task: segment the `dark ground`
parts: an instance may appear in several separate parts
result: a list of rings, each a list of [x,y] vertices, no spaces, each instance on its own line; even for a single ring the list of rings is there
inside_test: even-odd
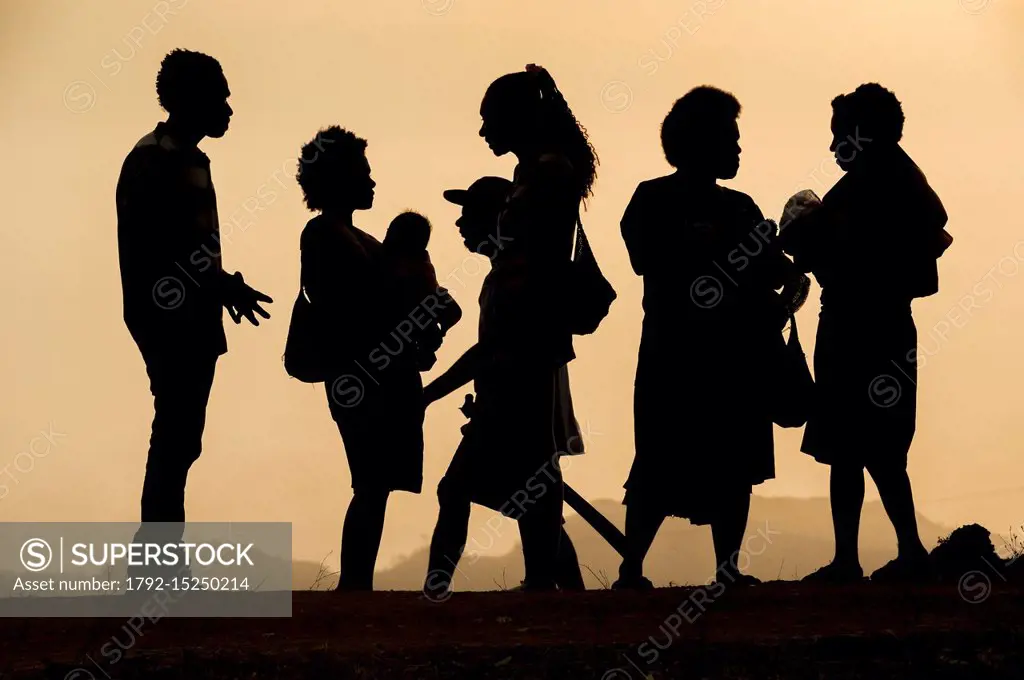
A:
[[[704,601],[694,588],[671,588],[643,594],[597,591],[576,594],[464,593],[442,603],[430,603],[416,593],[382,592],[368,594],[294,593],[292,619],[164,619],[131,627],[122,619],[0,619],[0,678],[55,678],[73,680],[116,678],[588,678],[611,680],[654,678],[868,678],[872,679],[1024,678],[1024,590],[1001,583],[975,579],[958,590],[957,584],[912,588],[872,585],[832,588],[777,582],[750,589],[730,589],[713,601]]]

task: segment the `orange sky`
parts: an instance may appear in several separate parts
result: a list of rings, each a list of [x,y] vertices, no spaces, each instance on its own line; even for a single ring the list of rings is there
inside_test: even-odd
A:
[[[431,251],[440,276],[469,313],[439,354],[442,368],[473,342],[482,262],[465,254],[452,224],[458,213],[439,194],[483,174],[511,174],[511,158],[495,159],[477,136],[479,99],[490,79],[534,61],[548,67],[591,136],[603,163],[585,223],[603,268],[621,295],[598,334],[580,340],[571,370],[579,420],[592,434],[589,453],[567,470],[567,478],[588,498],[618,498],[632,457],[632,381],[639,338],[641,282],[632,274],[617,228],[622,211],[637,182],[668,171],[658,145],[658,125],[674,99],[696,84],[712,83],[740,97],[743,165],[732,186],[751,194],[767,215],[777,217],[786,198],[800,187],[823,193],[839,177],[828,150],[831,97],[877,79],[901,96],[908,120],[904,143],[947,205],[955,245],[940,261],[941,293],[914,304],[923,352],[918,433],[910,458],[921,512],[946,524],[978,520],[999,532],[1024,523],[1020,346],[1024,345],[1024,231],[1016,204],[1024,178],[1020,124],[1024,55],[1014,41],[1024,30],[1022,0],[790,0],[703,0],[694,2],[590,0],[491,2],[455,0],[290,3],[108,0],[102,3],[6,2],[0,10],[0,102],[1,282],[7,294],[0,404],[0,520],[135,520],[152,407],[142,362],[121,320],[113,193],[121,161],[134,142],[161,118],[152,86],[160,58],[175,46],[207,51],[222,60],[236,113],[227,137],[202,144],[212,159],[225,237],[225,265],[275,297],[274,317],[259,328],[228,326],[230,353],[221,360],[210,406],[204,455],[194,467],[187,496],[190,520],[292,520],[297,556],[318,560],[335,549],[350,491],[341,445],[320,389],[289,380],[279,363],[298,274],[298,234],[307,217],[292,178],[298,148],[321,126],[338,122],[370,140],[368,154],[378,184],[376,206],[357,221],[379,237],[393,215],[406,207],[424,211],[436,225]],[[397,494],[390,509],[382,556],[385,563],[425,542],[436,513],[435,486],[458,440],[460,397],[454,396],[428,411],[424,494]],[[827,470],[798,452],[799,432],[777,432],[778,479],[757,489],[761,494],[811,496],[827,494]],[[817,288],[799,318],[809,352],[817,313]]]

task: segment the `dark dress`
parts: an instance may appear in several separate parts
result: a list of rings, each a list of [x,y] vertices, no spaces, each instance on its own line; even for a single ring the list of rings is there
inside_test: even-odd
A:
[[[951,241],[942,229],[948,219],[941,203],[914,162],[898,146],[867,158],[843,177],[823,199],[821,208],[786,227],[785,243],[800,268],[813,273],[822,287],[821,310],[814,357],[816,387],[814,407],[800,448],[825,464],[888,465],[905,468],[916,425],[917,381],[917,331],[911,314],[911,299],[934,294],[938,288],[936,259]]]
[[[633,268],[644,280],[644,317],[634,396],[635,459],[627,481],[624,504],[641,503],[697,524],[710,523],[720,508],[751,492],[751,486],[774,477],[773,427],[769,409],[768,373],[782,346],[780,301],[774,290],[782,286],[787,262],[750,196],[718,186],[699,189],[686,185],[676,174],[640,183],[620,223]]]
[[[515,517],[519,510],[514,495],[535,500],[561,486],[562,480],[557,461],[560,455],[582,453],[583,447],[573,414],[566,365],[574,356],[569,331],[558,321],[561,317],[557,283],[570,259],[578,199],[566,184],[567,169],[563,158],[544,158],[538,167],[518,167],[512,196],[500,222],[502,235],[513,239],[492,263],[492,268],[484,280],[480,296],[479,345],[487,366],[474,381],[476,397],[471,420],[463,427],[463,437],[438,491],[457,489],[471,501]]]
[[[301,237],[303,285],[318,317],[331,377],[324,382],[331,414],[339,428],[351,472],[353,489],[420,492],[422,486],[424,410],[421,379],[411,347],[392,355],[382,348],[400,349],[393,334],[401,315],[400,302],[391,299],[380,268],[381,244],[373,237],[356,228],[332,224],[322,216],[309,221]]]

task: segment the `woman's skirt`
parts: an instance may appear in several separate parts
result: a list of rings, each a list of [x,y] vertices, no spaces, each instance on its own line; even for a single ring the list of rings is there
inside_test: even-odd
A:
[[[773,427],[767,403],[762,396],[767,362],[775,355],[766,345],[760,354],[710,342],[702,348],[678,344],[670,348],[646,338],[641,345],[634,394],[635,459],[625,486],[625,505],[641,504],[670,516],[684,517],[696,524],[706,524],[751,493],[752,486],[774,477]]]
[[[566,366],[554,368],[518,363],[494,371],[476,382],[476,396],[470,420],[462,429],[463,437],[438,488],[439,495],[458,498],[490,508],[514,519],[547,493],[561,493],[562,475],[559,463],[560,456],[582,453],[583,443],[573,413]]]
[[[325,383],[330,412],[339,429],[350,469],[353,490],[404,491],[419,493],[422,487],[424,407],[420,374],[414,367],[396,363],[386,369],[368,374],[353,364],[352,370],[337,375]]]
[[[815,390],[814,409],[807,424],[801,450],[824,464],[847,464],[866,467],[882,465],[906,468],[907,456],[916,429],[917,333],[909,304],[889,310],[834,310],[824,306],[821,311],[814,356]]]

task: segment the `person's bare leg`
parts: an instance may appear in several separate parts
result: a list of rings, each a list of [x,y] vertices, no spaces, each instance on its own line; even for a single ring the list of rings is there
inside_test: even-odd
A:
[[[561,479],[552,489],[525,508],[518,520],[524,556],[525,576],[524,587],[529,590],[550,590],[555,588],[560,539],[563,533],[561,523],[563,495],[561,487]]]
[[[862,466],[855,464],[832,464],[830,474],[830,500],[835,539],[835,555],[830,563],[805,576],[802,580],[834,584],[856,582],[863,579],[863,572],[859,559],[859,528],[865,493],[864,470]]]
[[[432,537],[429,552],[428,571],[424,585],[424,594],[433,598],[442,598],[449,591],[457,565],[464,551],[468,536],[468,529],[471,511],[471,504],[468,500],[452,497],[439,493],[439,516]]]
[[[860,465],[850,465],[832,464],[830,476],[830,498],[835,537],[835,556],[832,564],[845,569],[860,570],[859,551],[859,529],[865,493],[864,470]]]
[[[716,571],[716,578],[725,582],[736,578],[741,573],[738,564],[749,513],[750,501],[750,493],[741,493],[730,499],[721,510],[718,518],[711,523],[712,535],[717,564]]]
[[[563,527],[561,533],[558,550],[556,570],[556,579],[558,587],[563,590],[585,590],[586,588],[574,545]]]
[[[624,586],[643,582],[643,564],[647,554],[666,516],[664,513],[653,509],[640,502],[634,502],[627,505],[625,534],[626,542],[626,552],[620,565],[618,583]]]
[[[389,492],[380,490],[356,490],[347,512],[343,527],[338,590],[373,590],[373,574],[382,536]]]
[[[897,535],[899,556],[908,559],[918,559],[927,553],[919,534],[911,484],[906,469],[901,467],[872,466],[868,469],[878,489],[884,507]]]

